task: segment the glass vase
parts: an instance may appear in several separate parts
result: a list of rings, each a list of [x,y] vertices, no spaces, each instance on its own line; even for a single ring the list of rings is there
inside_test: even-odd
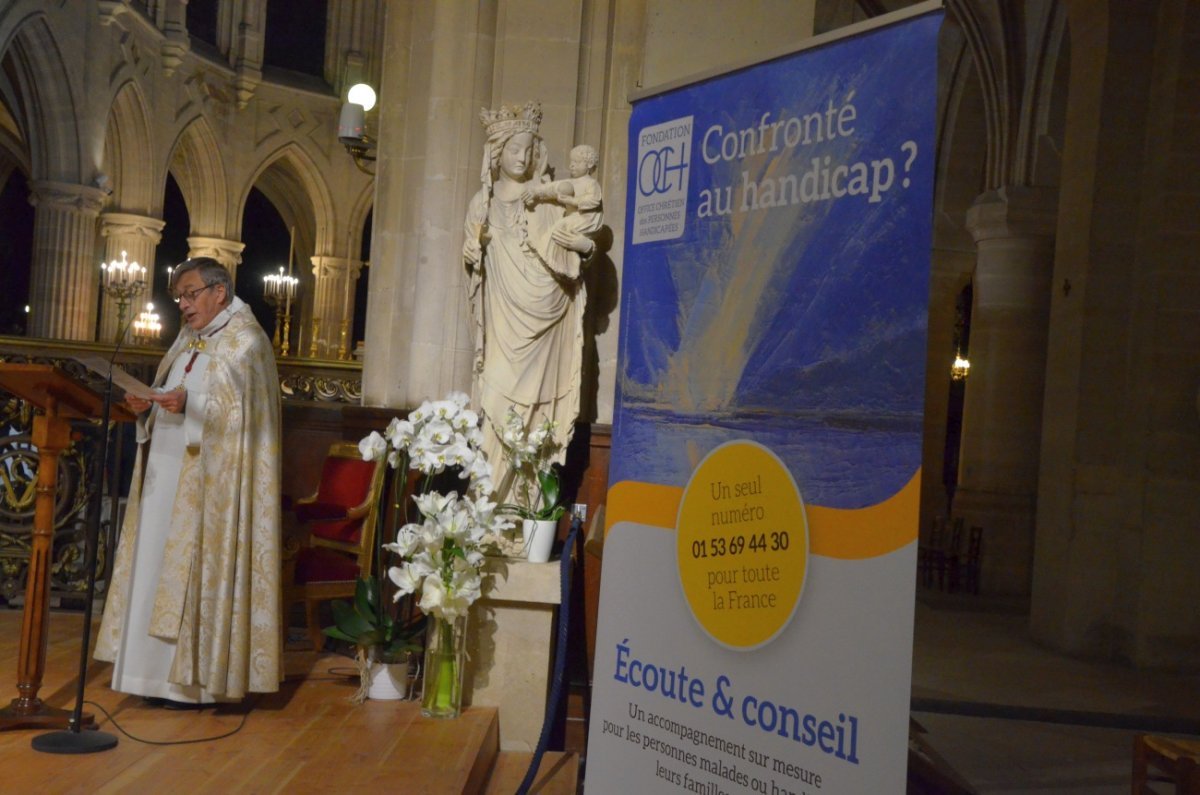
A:
[[[421,715],[434,718],[455,718],[461,713],[466,619],[465,614],[452,621],[432,616],[428,618],[426,633]]]

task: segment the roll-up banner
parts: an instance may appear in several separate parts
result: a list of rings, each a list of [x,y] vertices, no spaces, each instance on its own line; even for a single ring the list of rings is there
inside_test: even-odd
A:
[[[906,772],[931,236],[937,53],[942,8],[930,2],[763,63],[692,82],[635,101],[631,122],[618,379],[586,775],[587,793],[902,793]]]

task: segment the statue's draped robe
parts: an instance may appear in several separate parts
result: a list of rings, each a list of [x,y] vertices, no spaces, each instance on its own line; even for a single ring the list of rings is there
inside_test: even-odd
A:
[[[280,583],[280,405],[278,379],[271,343],[245,304],[236,299],[198,334],[186,325],[158,368],[153,386],[170,389],[186,379],[190,393],[184,415],[169,415],[154,407],[144,427],[139,421],[139,449],[95,656],[115,663],[113,688],[126,692],[196,702],[239,699],[247,692],[273,692],[281,682]],[[189,374],[182,373],[198,335],[206,343]]]
[[[562,461],[579,412],[583,343],[583,317],[587,295],[579,274],[578,254],[567,274],[553,269],[531,242],[545,240],[551,226],[562,218],[562,207],[544,202],[527,209],[520,200],[504,201],[489,195],[485,187],[470,201],[466,221],[467,240],[477,240],[481,226],[486,222],[489,236],[480,266],[474,268],[469,283],[475,338],[475,361],[472,399],[484,415],[482,447],[491,465],[499,499],[504,500],[510,487],[509,466],[496,429],[503,426],[510,405],[520,412],[527,430],[548,419],[557,422],[556,439],[562,447],[555,460]]]

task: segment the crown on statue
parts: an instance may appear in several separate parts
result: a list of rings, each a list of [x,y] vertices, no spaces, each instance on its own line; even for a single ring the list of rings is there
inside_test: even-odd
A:
[[[480,119],[489,138],[502,133],[511,133],[526,132],[537,133],[542,117],[542,110],[539,102],[531,101],[522,106],[502,106],[497,110],[493,111],[486,109],[481,110]]]

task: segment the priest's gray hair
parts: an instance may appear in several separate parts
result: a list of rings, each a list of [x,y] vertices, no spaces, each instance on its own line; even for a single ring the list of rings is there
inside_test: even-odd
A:
[[[217,259],[202,256],[188,259],[181,263],[172,271],[170,288],[173,293],[180,276],[195,269],[206,286],[219,285],[224,286],[225,304],[230,303],[234,296],[234,287],[233,280],[228,270]]]

